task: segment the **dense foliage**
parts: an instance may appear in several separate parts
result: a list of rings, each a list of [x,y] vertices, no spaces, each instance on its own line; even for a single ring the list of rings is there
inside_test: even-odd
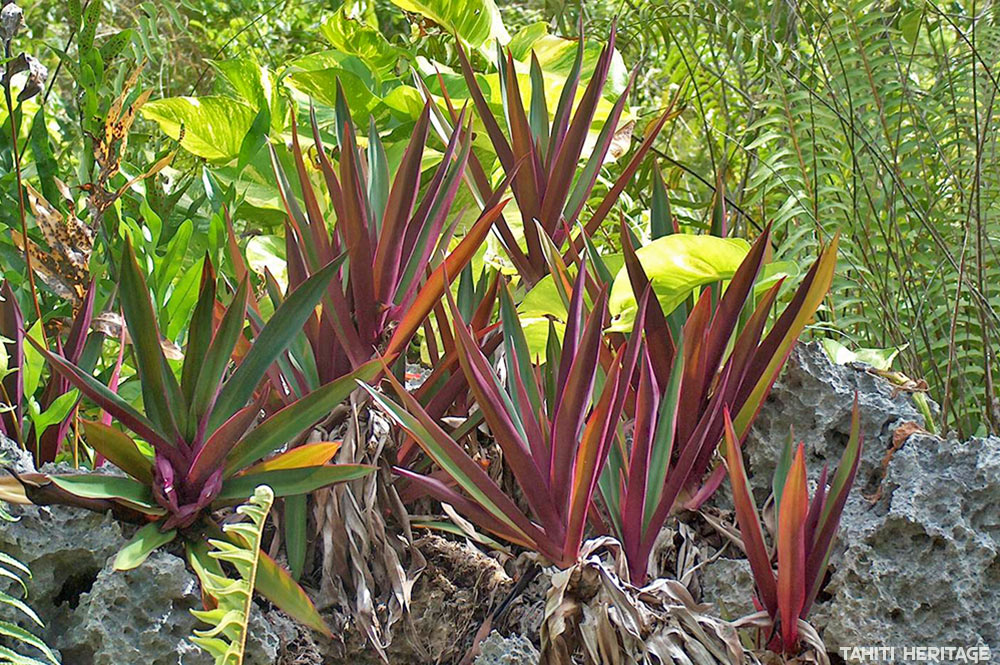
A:
[[[75,472],[15,474],[0,481],[0,499],[106,510],[139,527],[114,564],[120,570],[140,565],[156,548],[182,545],[215,605],[198,615],[217,626],[196,638],[223,663],[241,659],[253,589],[318,632],[330,631],[298,580],[324,574],[313,492],[332,486],[378,517],[416,505],[454,516],[453,523],[427,523],[492,547],[515,546],[558,568],[575,566],[588,538],[599,535],[620,540],[630,583],[645,584],[653,545],[666,522],[705,503],[729,476],[743,548],[754,572],[762,646],[792,654],[802,647],[799,630],[820,590],[839,518],[861,455],[857,424],[830,487],[825,468],[810,500],[803,449],[789,446],[774,482],[775,547],[768,549],[739,448],[798,338],[821,339],[836,361],[858,363],[942,404],[937,414],[919,394],[928,426],[965,433],[995,431],[1000,423],[993,364],[998,324],[996,107],[999,15],[995,8],[915,2],[788,5],[784,3],[521,3],[501,11],[493,0],[353,0],[319,8],[298,2],[39,2],[23,8],[6,1],[0,19],[5,54],[0,162],[0,431],[42,464],[66,461]],[[383,414],[395,425],[369,459],[327,434],[375,424]],[[251,525],[226,524],[233,507],[251,498]],[[370,607],[354,615],[381,656]],[[273,502],[280,534],[262,527]],[[228,579],[218,561],[234,563],[241,580]]]

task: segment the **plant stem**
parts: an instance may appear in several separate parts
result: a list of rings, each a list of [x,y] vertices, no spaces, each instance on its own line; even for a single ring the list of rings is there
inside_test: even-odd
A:
[[[31,257],[30,247],[26,224],[26,217],[21,169],[21,159],[17,137],[18,132],[15,121],[10,87],[11,83],[10,69],[11,49],[9,42],[5,47],[5,56],[8,62],[5,69],[4,84],[4,93],[11,130],[11,137],[17,186],[21,232],[25,259],[31,295],[38,322],[42,320]],[[44,325],[42,335],[44,341]]]

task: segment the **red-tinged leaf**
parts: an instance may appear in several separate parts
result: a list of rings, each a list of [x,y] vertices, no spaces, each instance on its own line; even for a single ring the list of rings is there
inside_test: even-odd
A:
[[[288,572],[265,553],[260,551],[257,574],[255,580],[255,589],[276,606],[297,621],[328,637],[333,637],[333,633],[326,624],[305,592],[294,580]]]
[[[683,365],[684,371],[681,387],[677,431],[678,441],[686,441],[690,439],[700,419],[707,390],[718,368],[706,366],[706,346],[708,339],[708,329],[712,313],[712,300],[710,291],[705,289],[687,318],[683,331]]]
[[[426,495],[445,503],[452,505],[457,511],[476,524],[509,542],[531,549],[537,548],[540,544],[527,539],[521,534],[496,518],[477,504],[460,494],[437,478],[420,474],[398,467],[394,467],[394,472],[403,477],[422,489]]]
[[[40,343],[29,337],[28,341],[43,355],[54,370],[63,376],[86,396],[132,431],[151,444],[158,452],[180,463],[181,458],[176,449],[168,440],[147,418],[93,377],[84,372],[61,357],[48,351]]]
[[[560,501],[560,507],[565,515],[571,500],[568,490],[574,473],[574,459],[580,439],[580,428],[586,418],[599,365],[599,354],[602,343],[602,331],[607,310],[605,290],[586,324],[579,347],[571,357],[572,363],[564,383],[562,397],[553,415],[550,437],[551,444],[550,485],[553,489],[562,488],[564,493]],[[564,349],[563,362],[568,357]]]
[[[339,206],[334,202],[337,213],[337,229],[342,235],[352,266],[365,266],[366,269],[350,271],[349,285],[353,296],[353,312],[359,334],[363,340],[373,340],[375,333],[375,312],[376,308],[374,279],[370,269],[374,256],[370,231],[371,227],[361,163],[353,124],[345,121],[344,136],[340,157],[342,196]],[[340,88],[338,81],[338,97],[341,97]]]
[[[496,153],[505,171],[510,172],[516,162],[510,145],[496,120],[488,103],[484,96],[467,55],[460,44],[457,49],[462,73],[464,77],[471,97]]]
[[[306,494],[330,485],[349,481],[361,478],[375,471],[375,466],[355,464],[339,464],[310,467],[272,470],[258,473],[240,475],[226,480],[217,498],[218,501],[240,501],[251,495],[256,487],[263,484],[272,488],[276,497]]]
[[[205,419],[211,412],[222,383],[224,374],[245,326],[249,286],[248,278],[244,277],[232,302],[223,317],[206,353],[198,361],[202,364],[194,390],[190,407],[190,419],[197,424],[199,435],[204,433]]]
[[[516,505],[471,457],[435,423],[391,374],[387,372],[386,376],[406,409],[399,406],[368,386],[364,386],[379,407],[413,437],[428,456],[450,476],[482,508],[525,540],[538,543],[545,540],[544,534],[524,516]]]
[[[336,255],[331,246],[324,218],[307,170],[300,145],[294,113],[291,113],[292,150],[297,173],[306,209],[308,224],[312,246],[318,258],[320,265],[325,264],[334,259]]]
[[[734,331],[738,325],[741,313],[752,296],[753,288],[767,255],[769,249],[771,225],[769,224],[757,239],[731,279],[715,310],[706,346],[707,367],[714,368],[719,366]]]
[[[482,354],[465,325],[449,292],[447,296],[455,323],[455,338],[458,349],[458,356],[463,372],[487,424],[504,453],[506,460],[525,495],[525,499],[550,536],[558,540],[563,523],[559,516],[559,507],[555,505],[547,481],[536,464],[521,417],[532,415],[519,412],[507,393],[502,388],[487,359]]]
[[[614,53],[616,31],[612,29],[608,41],[603,48],[583,95],[576,107],[572,120],[559,146],[551,167],[542,202],[540,219],[550,235],[555,232],[574,177],[603,90]]]
[[[567,307],[566,324],[562,342],[562,353],[557,381],[560,386],[566,385],[571,367],[579,348],[584,331],[585,317],[585,285],[586,266],[585,262],[581,261]],[[558,276],[553,274],[553,278],[559,284]]]
[[[456,130],[420,205],[407,225],[403,244],[402,263],[403,269],[391,301],[398,309],[405,309],[418,287],[420,278],[425,274],[437,242],[446,249],[449,233],[441,234],[445,221],[459,189],[472,146],[470,132]],[[461,216],[460,212],[452,224],[457,224]]]
[[[390,191],[374,261],[374,277],[380,302],[386,303],[391,302],[395,294],[397,279],[401,269],[401,258],[406,225],[414,206],[420,185],[421,160],[428,136],[430,104],[425,104],[395,175]]]
[[[242,473],[251,474],[274,470],[321,466],[330,462],[340,448],[342,442],[336,441],[334,442],[320,442],[298,446],[248,468]]]
[[[506,114],[511,136],[512,151],[516,160],[523,160],[528,163],[519,170],[513,184],[513,189],[518,195],[518,202],[527,231],[530,220],[539,219],[541,201],[539,197],[545,191],[541,174],[542,165],[536,150],[529,119],[523,105],[513,56],[508,51],[505,70],[501,73],[505,84],[502,88]],[[529,255],[532,248],[529,244]]]
[[[675,347],[664,315],[658,299],[652,298],[646,313],[645,335],[657,382],[664,386],[671,374],[671,363],[676,354]],[[623,216],[620,218],[621,236],[624,259],[631,285],[637,301],[646,290],[652,288],[649,280],[632,244],[631,236]]]
[[[260,402],[256,402],[238,411],[208,438],[204,445],[198,450],[187,473],[187,481],[191,487],[201,487],[206,483],[213,473],[225,466],[227,457],[258,417],[262,406]]]
[[[14,293],[8,281],[4,281],[3,285],[0,289],[0,336],[10,341],[0,341],[5,346],[10,367],[24,367],[23,341],[25,336],[23,316]],[[22,372],[13,372],[2,378],[2,385],[13,410],[0,413],[0,429],[3,429],[8,437],[17,438],[21,420],[23,397],[23,381]]]
[[[142,391],[144,409],[153,423],[170,437],[179,437],[183,428],[178,427],[177,415],[186,420],[187,406],[166,361],[160,342],[160,336],[148,289],[137,261],[130,239],[126,236],[119,285],[122,310],[133,344]]]
[[[546,162],[545,166],[547,174],[551,174],[554,161],[564,139],[570,122],[573,104],[576,97],[585,50],[585,35],[581,17],[576,55],[570,72],[563,84],[559,99],[555,110],[546,153]]]
[[[795,295],[759,348],[751,370],[755,376],[759,376],[754,385],[741,388],[741,400],[743,404],[734,423],[738,432],[745,431],[755,417],[792,348],[805,326],[812,318],[831,286],[836,265],[839,236],[838,234],[822,252],[797,290]]]
[[[453,276],[458,275],[471,260],[488,234],[491,227],[507,203],[506,199],[483,213],[479,219],[468,231],[460,243],[437,269],[428,277],[423,286],[414,298],[408,310],[404,313],[387,345],[384,355],[393,356],[403,352],[413,336],[448,287],[448,280]]]
[[[619,129],[618,124],[638,72],[637,67],[632,72],[624,89],[606,119],[584,168],[576,178],[576,182],[561,212],[566,226],[575,225],[593,189],[607,154]],[[553,238],[559,244],[570,235],[559,228],[554,231]]]
[[[760,601],[771,617],[776,617],[778,612],[777,584],[770,562],[770,557],[764,541],[763,531],[749,485],[741,453],[728,410],[724,410],[725,428],[725,455],[733,492],[734,505],[744,547],[754,578]]]
[[[563,565],[569,565],[577,560],[590,507],[605,456],[604,446],[608,428],[614,426],[617,418],[613,408],[618,386],[618,378],[621,367],[620,362],[615,362],[607,378],[604,389],[584,428],[579,444],[575,446],[574,455],[567,464],[571,472],[564,485],[554,485],[566,489],[566,506],[565,513],[567,521]]]
[[[97,422],[81,419],[81,423],[87,443],[97,452],[117,467],[142,483],[151,485],[153,480],[152,467],[152,462],[141,453],[132,439],[121,431]]]
[[[667,120],[677,115],[678,111],[669,108],[647,131],[647,135],[627,165],[621,172],[614,184],[606,194],[585,226],[586,233],[592,236],[603,222],[614,205],[620,198],[626,186],[640,166],[646,154],[651,148],[657,136]]]
[[[806,566],[807,594],[802,616],[808,613],[822,585],[834,538],[850,490],[856,477],[863,447],[863,436],[860,430],[860,419],[858,398],[856,393],[853,407],[850,437],[830,487],[825,504],[816,527],[814,539],[810,546]]]
[[[208,430],[214,430],[239,409],[246,405],[254,391],[272,363],[281,355],[303,327],[326,291],[332,277],[345,258],[341,257],[314,274],[284,300],[261,331],[250,350],[219,393],[209,418]]]
[[[227,457],[225,473],[228,477],[263,458],[282,446],[290,443],[304,431],[326,415],[338,404],[347,398],[356,387],[358,381],[371,381],[384,368],[378,359],[363,365],[349,374],[321,387],[280,410],[243,437]]]
[[[656,424],[656,404],[659,396],[653,383],[651,364],[647,353],[641,362],[638,391],[636,401],[631,453],[629,461],[627,481],[625,482],[621,524],[622,534],[622,543],[626,553],[639,552],[646,518],[647,481],[649,477],[651,453]],[[631,570],[632,583],[640,584],[645,575],[644,565],[642,570]],[[638,562],[629,557],[630,568],[636,566]]]
[[[334,168],[323,145],[314,107],[310,103],[310,118],[313,136],[317,154],[319,159],[320,169],[323,174],[327,187],[328,193],[338,216],[340,215],[339,202],[343,195],[341,185]],[[336,233],[331,239],[331,246],[334,254],[338,254],[341,250]]]
[[[798,641],[798,620],[805,601],[805,551],[804,530],[808,509],[808,494],[804,456],[804,446],[800,444],[786,480],[778,522],[777,550],[778,568],[777,588],[782,640],[785,651],[791,653]]]
[[[194,395],[195,387],[214,333],[214,312],[216,304],[216,275],[210,260],[206,257],[203,264],[199,294],[190,322],[181,377],[181,388],[187,402],[191,405]]]
[[[814,494],[810,502],[808,515],[805,528],[805,541],[808,553],[810,551],[815,540],[816,530],[822,512],[826,504],[826,496],[828,475],[829,469],[828,465],[824,465],[817,482]]]

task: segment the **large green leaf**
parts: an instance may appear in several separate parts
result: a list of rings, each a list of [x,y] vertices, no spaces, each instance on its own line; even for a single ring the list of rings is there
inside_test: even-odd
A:
[[[223,96],[207,96],[203,97],[176,97],[150,101],[141,110],[146,117],[156,122],[167,135],[175,139],[180,138],[182,147],[197,156],[214,161],[228,161],[237,157],[243,140],[251,126],[258,111],[245,103]]]
[[[669,314],[697,287],[731,278],[749,251],[749,245],[745,240],[704,235],[673,234],[660,238],[637,250],[637,254],[665,314]],[[637,309],[637,304],[626,269],[622,268],[618,273],[613,284],[609,299],[609,310],[612,316],[611,331],[630,332]]]
[[[369,12],[362,10],[361,3],[345,3],[335,14],[322,25],[321,31],[332,46],[342,53],[354,55],[364,61],[369,68],[380,76],[384,76],[393,72],[401,61],[405,61],[409,57],[406,51],[391,45],[378,28],[373,6],[368,5]]]
[[[295,72],[285,79],[292,88],[324,105],[331,107],[336,106],[336,93],[338,80],[341,85],[353,118],[357,122],[365,122],[368,116],[378,105],[380,100],[366,85],[364,81],[355,73],[339,67],[331,67],[325,69]]]
[[[497,40],[504,44],[510,42],[510,36],[505,28],[498,8],[494,0],[391,0],[394,4],[406,11],[422,15],[443,27],[450,32],[456,33],[462,41],[475,48],[480,48]]]

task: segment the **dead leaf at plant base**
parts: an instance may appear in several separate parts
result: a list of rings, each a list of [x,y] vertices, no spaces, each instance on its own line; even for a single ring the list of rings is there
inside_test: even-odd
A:
[[[700,665],[752,665],[759,662],[754,655],[743,649],[734,625],[710,615],[710,606],[696,603],[684,585],[674,580],[658,579],[640,590],[621,580],[628,578],[624,555],[618,542],[610,538],[601,538],[585,543],[579,564],[553,575],[541,631],[542,665],[573,665],[575,655],[582,655],[582,662],[588,665],[628,665],[651,662],[688,662]]]

